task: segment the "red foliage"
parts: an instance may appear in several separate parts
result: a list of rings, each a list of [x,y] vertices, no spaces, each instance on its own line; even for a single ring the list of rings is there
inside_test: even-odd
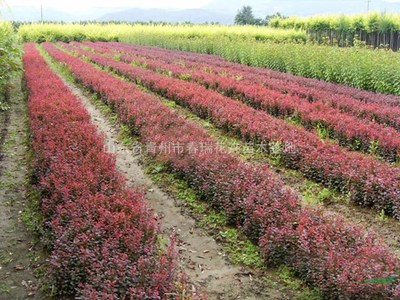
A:
[[[103,152],[104,146],[103,140],[98,134],[95,126],[90,123],[90,117],[78,99],[71,93],[58,76],[51,71],[33,44],[26,44],[24,58],[25,77],[29,98],[29,114],[34,154],[33,167],[36,185],[41,194],[41,208],[45,217],[45,225],[50,231],[48,245],[51,251],[49,263],[52,282],[60,295],[75,295],[84,299],[120,299],[127,297],[134,299],[165,299],[167,293],[175,292],[176,275],[173,248],[168,249],[168,253],[160,253],[156,237],[159,232],[153,215],[147,206],[142,192],[128,189],[125,185],[124,180],[116,170],[113,155]]]
[[[160,58],[167,56],[171,59],[178,61],[184,60],[186,66],[203,69],[216,74],[221,73],[225,76],[229,76],[246,79],[266,85],[274,89],[295,94],[313,100],[323,99],[339,103],[348,104],[349,111],[364,111],[369,111],[368,106],[362,104],[380,104],[371,111],[371,115],[380,115],[383,111],[390,114],[390,108],[387,106],[400,107],[400,96],[380,94],[347,86],[294,75],[259,67],[252,67],[241,64],[229,62],[218,56],[173,50],[156,47],[142,46],[120,43],[103,43],[99,42],[96,44],[105,45],[110,45],[114,48],[130,52],[133,51],[143,51],[151,55],[161,55]],[[392,110],[398,118],[400,115],[400,110],[396,108]],[[89,45],[93,44],[89,42],[85,43]]]
[[[285,145],[281,151],[281,155],[285,164],[291,168],[300,170],[307,177],[343,192],[351,192],[352,200],[361,205],[372,207],[378,210],[384,210],[395,217],[400,219],[400,177],[398,168],[377,161],[370,157],[354,152],[349,152],[331,143],[321,141],[319,137],[299,127],[273,117],[262,111],[256,110],[246,105],[190,82],[183,81],[178,79],[165,77],[152,71],[131,65],[80,49],[72,48],[81,54],[86,56],[99,65],[106,66],[164,96],[175,101],[188,108],[200,117],[210,119],[219,127],[238,135],[243,139],[249,141],[259,141],[264,143],[281,142]]]
[[[326,294],[328,299],[336,299],[339,286],[341,290],[339,294],[348,295],[345,299],[378,299],[384,295],[388,285],[380,284],[359,284],[366,278],[376,278],[374,274],[384,274],[387,267],[395,265],[395,260],[381,260],[385,255],[386,250],[375,246],[379,242],[374,234],[367,233],[359,226],[345,222],[342,218],[334,215],[324,215],[319,211],[304,209],[301,214],[296,225],[285,232],[286,236],[278,231],[269,231],[261,238],[260,245],[265,253],[277,253],[281,255],[280,259],[293,265],[299,276],[304,280],[320,287]],[[289,239],[292,243],[288,245],[284,238]]]
[[[307,281],[318,286],[327,297],[336,298],[357,298],[362,292],[365,298],[376,296],[390,298],[394,290],[394,286],[388,285],[381,286],[360,282],[365,279],[389,275],[399,267],[399,261],[391,255],[387,247],[373,234],[368,234],[362,229],[338,218],[334,215],[323,215],[317,211],[301,208],[299,198],[278,179],[264,166],[253,166],[245,163],[235,156],[221,152],[191,152],[186,150],[181,153],[168,152],[162,153],[154,152],[154,158],[164,162],[174,171],[182,175],[197,192],[206,200],[227,212],[230,221],[245,230],[248,235],[259,243],[270,263],[286,263]],[[151,142],[157,145],[164,141],[175,141],[183,144],[195,141],[214,142],[205,131],[166,107],[155,97],[142,91],[133,85],[96,68],[87,63],[56,48],[53,44],[45,43],[44,47],[52,57],[68,66],[76,80],[96,92],[113,108],[123,122],[127,123],[135,134],[138,134],[143,142]],[[234,113],[228,110],[223,110],[224,114]],[[367,260],[370,264],[366,267]]]
[[[372,142],[377,142],[377,151],[373,154],[378,154],[391,163],[400,160],[400,139],[398,131],[393,128],[384,126],[376,123],[376,113],[380,113],[382,107],[377,107],[373,114],[365,118],[365,113],[360,112],[360,101],[352,101],[355,116],[340,111],[336,97],[334,102],[313,100],[308,97],[302,97],[296,94],[285,94],[280,91],[288,88],[288,83],[284,82],[280,88],[272,89],[267,86],[260,84],[253,78],[249,80],[241,77],[249,75],[226,76],[231,70],[220,68],[217,74],[205,71],[203,66],[196,66],[201,69],[194,69],[193,65],[186,66],[187,62],[183,60],[176,62],[174,58],[163,52],[154,54],[147,52],[145,48],[141,50],[130,50],[128,56],[125,51],[120,54],[120,59],[125,62],[138,64],[154,71],[161,71],[178,78],[186,75],[185,79],[195,82],[234,98],[238,98],[255,108],[260,108],[275,116],[283,118],[288,117],[294,117],[309,129],[315,128],[322,125],[328,129],[331,137],[337,139],[342,146],[346,146],[354,150],[360,150],[368,153]],[[110,55],[117,53],[118,47],[100,43],[85,43],[98,52]],[[339,105],[350,105],[342,100]],[[390,106],[390,111],[393,115],[394,108]],[[319,94],[318,99],[326,99]],[[400,121],[400,109],[399,111],[398,121]],[[362,120],[355,118],[362,116]],[[395,127],[400,129],[400,125]]]

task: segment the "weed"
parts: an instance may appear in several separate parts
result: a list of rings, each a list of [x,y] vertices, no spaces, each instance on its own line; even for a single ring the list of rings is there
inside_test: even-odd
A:
[[[370,145],[368,151],[368,153],[372,155],[376,155],[378,153],[379,147],[379,141],[377,140],[371,140]]]
[[[220,232],[219,235],[224,239],[225,245],[225,249],[229,256],[232,261],[237,264],[241,264],[248,267],[254,267],[259,268],[263,267],[263,260],[258,246],[257,246],[250,241],[241,237],[238,230],[234,228],[229,228]]]
[[[329,138],[330,134],[329,129],[327,126],[320,122],[318,122],[315,128],[318,135],[321,139],[325,139]]]
[[[6,111],[10,109],[10,107],[7,103],[0,101],[0,111]]]
[[[2,252],[1,250],[0,257],[0,264],[3,266],[7,266],[13,261],[12,254],[9,253],[3,250]]]
[[[183,74],[179,74],[178,78],[183,80],[190,81],[192,77],[191,76],[190,74],[186,74],[182,73]]]
[[[377,215],[375,218],[377,219],[375,220],[378,220],[382,222],[388,222],[388,218],[389,219],[384,210],[383,208]]]
[[[226,224],[227,222],[227,218],[225,213],[223,212],[210,211],[204,218],[204,219],[200,221],[200,226],[203,227],[208,227],[213,229],[220,228]]]
[[[9,294],[11,292],[11,288],[4,283],[0,283],[0,294]]]
[[[295,279],[291,271],[288,267],[284,266],[281,266],[278,271],[278,275],[281,280],[288,286],[292,289],[300,289],[300,287],[301,285],[299,280]]]
[[[269,147],[270,155],[273,161],[278,164],[281,164],[283,160],[282,151],[283,153],[283,143],[280,141],[274,141],[276,142],[271,142],[269,143]]]

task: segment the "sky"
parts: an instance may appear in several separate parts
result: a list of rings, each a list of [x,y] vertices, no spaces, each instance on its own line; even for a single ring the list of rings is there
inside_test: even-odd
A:
[[[173,8],[178,9],[199,8],[204,6],[211,2],[211,0],[198,0],[194,1],[186,0],[147,0],[101,0],[97,1],[89,0],[60,0],[56,1],[52,0],[5,0],[6,4],[11,7],[16,6],[41,6],[55,8],[65,11],[73,11],[90,9],[94,7],[99,8],[123,8],[127,7],[148,8]]]
[[[4,0],[8,6],[41,6],[55,8],[66,11],[73,11],[85,9],[89,9],[93,7],[110,8],[123,8],[127,7],[148,8],[173,8],[177,9],[198,8],[202,7],[214,1],[211,0],[197,0],[193,1],[187,0],[144,0],[97,0],[60,0],[56,1],[52,0]],[[400,0],[382,0],[385,2],[396,3],[400,3]],[[271,1],[265,0],[256,1],[260,3]]]
[[[296,15],[305,16],[330,13],[342,14],[362,13],[367,11],[367,0],[0,0],[1,5],[0,17],[11,20],[28,21],[39,21],[41,17],[41,4],[43,7],[44,20],[61,20],[65,21],[86,20],[96,20],[106,15],[133,8],[138,8],[145,9],[156,8],[176,10],[199,8],[203,8],[214,13],[222,14],[231,16],[233,23],[234,16],[243,5],[249,5],[253,7],[254,16],[264,18],[266,15],[280,12],[286,15]],[[369,9],[378,11],[395,12],[400,13],[400,0],[370,0],[371,4]],[[154,20],[159,20],[159,15],[151,19]]]

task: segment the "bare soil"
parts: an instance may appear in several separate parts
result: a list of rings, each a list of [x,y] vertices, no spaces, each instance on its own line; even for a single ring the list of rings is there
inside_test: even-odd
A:
[[[21,216],[27,204],[27,188],[26,181],[28,173],[27,161],[26,128],[25,118],[26,112],[26,104],[20,87],[20,78],[15,80],[9,104],[10,108],[7,112],[0,112],[0,230],[0,299],[45,299],[38,289],[40,281],[34,276],[34,271],[42,259],[39,254],[40,248],[36,246],[36,240],[21,221]]]

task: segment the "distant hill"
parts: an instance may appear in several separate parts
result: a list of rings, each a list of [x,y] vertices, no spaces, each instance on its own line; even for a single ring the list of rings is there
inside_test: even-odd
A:
[[[233,24],[234,16],[233,14],[227,14],[220,12],[216,12],[211,10],[203,9],[170,10],[158,9],[143,9],[133,8],[118,12],[110,13],[98,19],[100,21],[132,21],[130,22],[139,21],[141,22],[158,21],[175,23],[180,22],[205,23],[206,22],[217,22],[223,24]]]

